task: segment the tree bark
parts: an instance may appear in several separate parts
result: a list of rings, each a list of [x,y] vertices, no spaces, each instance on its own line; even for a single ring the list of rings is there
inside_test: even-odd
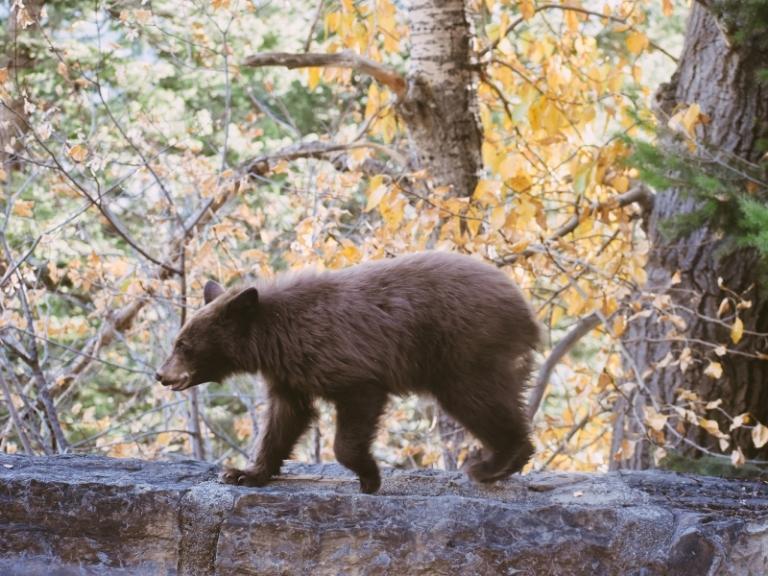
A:
[[[654,397],[657,407],[677,403],[680,390],[692,390],[705,400],[723,399],[720,408],[732,416],[746,412],[768,425],[768,363],[753,356],[766,350],[766,339],[748,332],[768,333],[768,305],[755,251],[744,249],[734,253],[723,250],[725,241],[717,231],[705,226],[684,237],[672,239],[662,233],[661,226],[678,215],[692,213],[697,207],[696,197],[674,188],[657,193],[648,225],[650,251],[646,266],[647,280],[644,289],[633,296],[634,311],[646,311],[630,321],[623,338],[626,352],[625,375],[629,382],[641,383],[617,403],[611,461],[614,468],[643,468],[651,465],[651,443],[642,421],[644,408]],[[768,87],[759,81],[756,71],[766,63],[766,55],[758,42],[735,43],[728,38],[721,5],[718,18],[704,3],[694,3],[688,22],[684,50],[673,78],[658,91],[656,112],[660,126],[664,126],[677,107],[698,103],[710,120],[697,128],[698,154],[714,154],[716,160],[731,164],[737,159],[757,163],[761,155],[758,143],[768,135]],[[687,424],[678,437],[673,429],[678,423],[671,418],[664,432],[684,457],[695,457],[703,453],[694,443],[712,452],[720,452],[717,438],[696,425]],[[736,443],[747,457],[768,459],[768,445],[756,450],[745,429],[735,434]],[[751,308],[737,310],[745,329],[744,337],[736,344],[730,339],[730,328],[736,318],[736,306],[740,299],[751,301]],[[719,410],[706,412],[706,418],[719,421],[720,429],[727,433],[729,420]],[[670,135],[660,138],[660,145],[674,155],[680,145]],[[704,373],[712,361],[722,365],[722,377],[716,378]],[[687,357],[690,350],[690,363],[684,371],[679,363],[661,362],[670,355],[675,361]],[[633,455],[626,460],[626,440],[637,441]],[[657,294],[669,299],[670,305],[667,310],[659,310]],[[715,354],[715,346],[724,345],[730,351],[722,357]],[[731,298],[730,312],[719,308],[724,298]],[[685,326],[668,321],[672,313],[683,319]],[[730,10],[738,10],[738,3],[730,3]]]
[[[473,70],[471,47],[472,29],[463,0],[412,0],[408,13],[411,43],[411,49],[406,92],[398,106],[398,111],[405,121],[409,137],[412,162],[416,167],[426,169],[435,186],[450,186],[452,194],[459,196],[471,195],[475,189],[482,164],[481,151],[482,133],[478,112],[476,89],[476,74]]]

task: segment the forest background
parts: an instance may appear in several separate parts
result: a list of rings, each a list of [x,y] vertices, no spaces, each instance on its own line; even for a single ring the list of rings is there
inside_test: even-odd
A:
[[[547,332],[530,392],[536,454],[530,469],[598,470],[646,467],[694,458],[740,467],[768,461],[768,318],[763,290],[768,239],[767,179],[768,117],[766,2],[639,0],[537,2],[533,0],[315,0],[271,1],[8,0],[0,4],[0,188],[0,450],[13,453],[91,452],[121,457],[189,457],[241,465],[256,439],[266,400],[262,381],[246,376],[176,394],[153,382],[153,374],[187,315],[202,305],[202,286],[209,277],[230,285],[298,267],[337,268],[429,248],[471,253],[503,269],[529,296]],[[376,457],[392,466],[457,467],[473,442],[423,397],[392,401],[375,445]],[[304,461],[332,461],[333,411],[323,404],[320,418],[294,455]]]

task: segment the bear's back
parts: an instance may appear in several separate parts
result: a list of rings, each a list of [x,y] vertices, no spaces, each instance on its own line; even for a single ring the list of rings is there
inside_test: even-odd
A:
[[[394,392],[434,388],[445,377],[459,373],[482,370],[500,359],[511,359],[526,354],[538,343],[538,327],[531,309],[514,283],[501,271],[472,257],[444,252],[424,252],[390,259],[369,262],[342,270],[296,276],[275,284],[276,298],[284,302],[286,323],[282,330],[287,346],[296,347],[293,364],[305,379],[315,380],[313,387],[322,392],[329,386],[341,386],[367,378],[377,380]]]

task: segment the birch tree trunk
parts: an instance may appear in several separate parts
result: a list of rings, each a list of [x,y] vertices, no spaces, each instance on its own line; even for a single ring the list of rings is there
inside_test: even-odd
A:
[[[476,75],[472,69],[471,45],[472,29],[463,0],[412,0],[408,13],[410,29],[411,49],[406,92],[397,109],[407,125],[412,161],[415,166],[426,169],[435,186],[449,186],[455,196],[472,195],[478,180],[478,172],[482,166],[481,151],[482,135],[476,93]]]
[[[478,173],[482,166],[481,148],[482,138],[476,91],[476,74],[472,68],[472,54],[471,50],[472,26],[467,14],[464,0],[412,0],[408,10],[411,45],[410,59],[405,93],[398,106],[398,111],[404,120],[408,131],[411,161],[415,168],[426,169],[432,185],[436,187],[448,187],[453,196],[470,196],[478,183]],[[438,407],[438,426],[443,445],[443,458],[446,469],[457,468],[458,449],[464,438],[463,428],[452,420]]]
[[[674,403],[680,390],[692,390],[705,400],[722,399],[721,409],[733,416],[746,412],[768,425],[768,363],[751,355],[766,351],[766,339],[747,332],[768,332],[768,305],[755,251],[723,252],[723,240],[718,233],[704,226],[686,237],[672,240],[661,233],[661,226],[672,218],[696,210],[697,199],[675,188],[658,191],[650,218],[648,231],[651,247],[646,267],[647,281],[643,291],[634,295],[636,310],[650,310],[650,315],[631,320],[623,339],[628,355],[624,374],[631,381],[643,383],[617,404],[611,461],[614,468],[643,468],[651,465],[651,445],[641,420],[651,395],[661,404]],[[739,20],[740,3],[728,1],[693,3],[687,27],[685,46],[676,73],[658,92],[656,113],[663,127],[677,107],[697,103],[710,120],[698,128],[701,145],[696,154],[714,154],[717,161],[732,164],[741,160],[757,163],[765,150],[759,146],[768,136],[768,86],[760,82],[756,71],[768,64],[763,40],[752,38],[735,43],[729,36],[729,27]],[[677,441],[677,451],[688,458],[703,454],[692,443],[719,453],[718,440],[700,427],[689,425],[679,438],[666,429],[667,440]],[[736,344],[730,339],[730,327],[735,320],[735,305],[725,312],[720,307],[725,297],[735,304],[741,299],[751,302],[751,307],[737,311],[745,327],[745,336]],[[736,439],[746,457],[768,458],[768,444],[758,451],[749,439],[747,431],[738,432]],[[721,430],[728,431],[729,420],[716,409],[705,416],[719,422]],[[704,373],[712,361],[722,365],[722,376],[718,378]],[[675,155],[678,144],[669,136],[661,139],[661,145]],[[653,304],[656,294],[669,299],[671,306],[666,311]],[[672,313],[683,319],[684,328],[665,320]],[[714,354],[717,344],[734,351],[721,357]],[[662,362],[669,355],[676,360],[683,358],[687,368],[684,372],[679,363]],[[626,448],[636,441],[634,452],[629,459],[620,459],[632,451]]]

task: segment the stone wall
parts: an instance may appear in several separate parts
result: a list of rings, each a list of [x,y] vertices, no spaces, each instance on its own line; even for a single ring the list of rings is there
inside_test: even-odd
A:
[[[356,479],[337,465],[286,465],[284,477],[264,489],[240,488],[217,484],[215,467],[195,461],[153,462],[82,456],[27,457],[0,455],[0,574],[7,576],[98,574],[121,575],[293,574],[300,575],[376,574],[588,576],[715,575],[768,575],[768,484],[757,481],[739,481],[656,472],[613,473],[604,475],[539,473],[516,477],[489,487],[473,486],[462,474],[436,471],[386,471],[381,493],[371,496],[358,494]]]

